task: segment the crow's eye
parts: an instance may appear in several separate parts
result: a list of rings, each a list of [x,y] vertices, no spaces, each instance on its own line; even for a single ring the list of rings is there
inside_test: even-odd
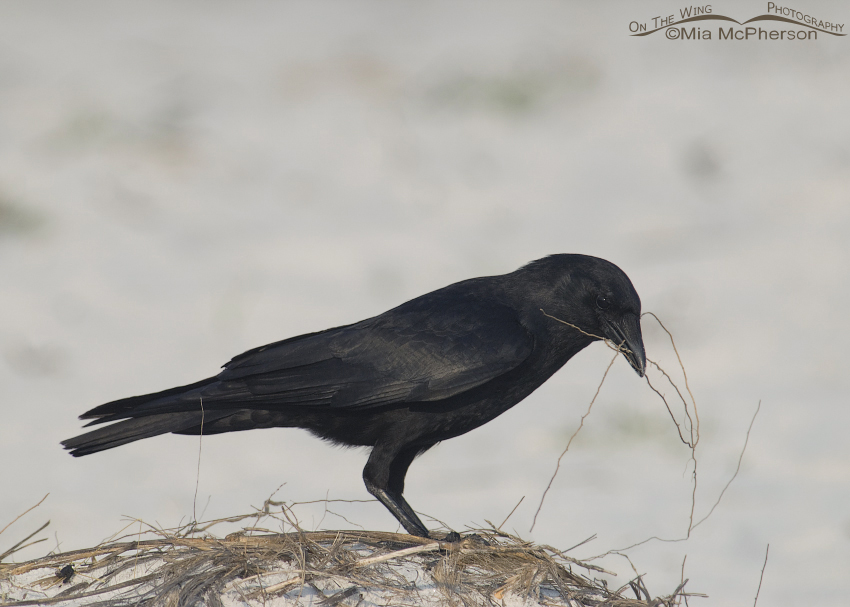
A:
[[[611,305],[609,300],[603,296],[599,295],[596,300],[596,304],[598,308],[603,310],[607,310]]]

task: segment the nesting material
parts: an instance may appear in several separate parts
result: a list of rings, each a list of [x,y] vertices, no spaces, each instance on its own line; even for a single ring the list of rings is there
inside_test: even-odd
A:
[[[175,532],[157,531],[153,539],[107,542],[93,548],[60,553],[23,563],[0,563],[0,606],[44,605],[153,606],[315,605],[331,606],[414,605],[500,606],[551,605],[632,607],[678,605],[684,596],[684,583],[670,595],[652,599],[639,577],[620,588],[612,589],[594,575],[608,572],[596,565],[577,560],[549,546],[533,544],[493,528],[466,533],[460,542],[443,542],[394,533],[367,531],[304,531],[295,524],[291,533],[272,533],[255,525],[219,538],[209,534],[209,523],[202,528],[191,526]],[[242,517],[223,520],[230,523]]]

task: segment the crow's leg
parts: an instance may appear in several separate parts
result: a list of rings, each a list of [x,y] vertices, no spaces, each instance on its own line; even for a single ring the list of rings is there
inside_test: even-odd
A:
[[[414,458],[424,449],[420,448],[409,448],[396,451],[377,445],[373,450],[365,467],[363,473],[364,482],[368,491],[380,501],[397,519],[409,534],[422,537],[429,537],[428,530],[407,502],[402,495],[405,475]]]
[[[424,447],[410,447],[402,450],[391,460],[389,470],[388,489],[401,495],[404,490],[406,474],[413,460],[421,453],[428,449],[431,445]]]

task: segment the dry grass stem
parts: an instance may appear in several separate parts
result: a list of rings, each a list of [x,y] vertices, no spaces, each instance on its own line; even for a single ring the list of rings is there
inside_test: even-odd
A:
[[[2,529],[0,529],[0,535],[4,532],[16,522],[24,516],[42,504],[50,494],[48,493],[37,503],[29,508],[27,510],[20,514]]]
[[[727,489],[736,478],[740,470],[744,454],[746,450],[752,428],[761,406],[761,400],[759,402],[748,427],[743,447],[740,453],[735,471],[719,494],[717,499],[707,514],[696,523],[691,526],[690,530],[692,530],[704,522],[713,512],[720,502]]]
[[[42,538],[33,542],[27,543],[26,542],[46,528],[50,522],[49,520],[36,530],[4,552],[0,554],[0,562],[12,554],[32,545],[45,541],[48,538]]]
[[[580,423],[578,427],[568,440],[567,444],[557,460],[555,469],[542,495],[537,509],[533,518],[532,524],[528,532],[533,531],[538,516],[542,508],[545,499],[559,471],[562,459],[568,451],[572,442],[584,425],[585,418],[589,415],[607,376],[617,357],[616,352],[607,367],[586,412],[581,418]]]
[[[760,402],[750,423],[744,444],[739,456],[738,465],[734,473],[719,494],[717,499],[707,514],[695,524],[694,519],[696,507],[698,480],[697,472],[698,464],[696,449],[700,439],[700,422],[697,403],[689,384],[687,372],[672,334],[657,316],[651,312],[645,312],[641,316],[651,316],[668,336],[684,381],[684,393],[670,375],[655,361],[647,358],[647,372],[644,376],[649,387],[663,402],[675,426],[681,442],[689,448],[691,453],[688,462],[693,462],[691,499],[687,530],[684,538],[666,539],[654,536],[622,549],[612,550],[593,558],[601,558],[610,554],[619,554],[653,540],[668,542],[676,542],[688,540],[694,528],[709,518],[738,473],[748,442],[751,429],[760,408]],[[557,460],[555,470],[542,496],[531,527],[533,529],[545,499],[558,473],[562,460],[574,439],[583,426],[616,358],[616,354],[605,371],[587,410],[582,417],[578,428],[569,439],[565,448]],[[682,422],[678,420],[665,394],[652,383],[648,372],[650,367],[656,369],[664,380],[672,387],[683,409]],[[544,316],[572,328],[589,337],[601,340],[617,353],[631,353],[621,344],[616,344],[604,337],[590,333],[573,324],[548,314],[541,309]]]
[[[754,601],[754,607],[756,607],[762,584],[764,573],[766,566],[768,558],[769,550],[769,543],[767,546],[763,565],[760,576],[757,592]]]
[[[672,386],[683,406],[684,412],[683,423],[678,421],[665,395],[651,383],[648,372],[644,376],[650,388],[660,397],[677,429],[680,439],[691,450],[691,456],[689,461],[693,461],[694,469],[692,474],[693,482],[687,536],[693,529],[693,520],[696,503],[697,477],[697,466],[696,449],[699,439],[699,418],[696,402],[688,383],[686,371],[672,334],[653,312],[645,312],[642,317],[648,315],[655,319],[668,336],[683,375],[686,391],[691,400],[686,399],[670,375],[656,362],[647,358],[648,365],[658,370],[666,381]],[[586,413],[582,416],[579,427],[570,438],[565,449],[558,458],[554,472],[542,496],[532,523],[531,530],[533,530],[545,499],[560,468],[561,461],[569,449],[571,443],[583,426],[585,420],[598,396],[611,368],[619,353],[627,354],[632,352],[621,344],[616,344],[607,338],[590,333],[573,324],[548,314],[542,309],[544,316],[572,328],[589,337],[603,341],[608,347],[615,351],[615,355],[606,369]]]
[[[526,496],[522,496],[515,506],[496,529],[499,530],[503,527],[514,513],[524,500]]]
[[[196,511],[197,497],[198,493],[202,451],[203,435],[204,419],[205,415],[202,396],[200,399],[200,406],[201,414],[199,438],[198,461],[197,460],[196,481],[193,502],[193,522],[197,523],[198,520]]]

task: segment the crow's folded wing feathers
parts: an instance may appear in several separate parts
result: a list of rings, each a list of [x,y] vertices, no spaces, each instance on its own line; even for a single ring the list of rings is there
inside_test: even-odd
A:
[[[218,394],[209,397],[233,405],[234,397],[248,407],[273,405],[322,404],[333,407],[366,407],[398,402],[424,402],[444,399],[482,384],[518,366],[532,352],[533,338],[520,323],[512,309],[493,303],[465,301],[439,308],[423,305],[407,306],[359,323],[258,348],[233,359],[219,376]]]
[[[335,408],[364,408],[395,403],[436,401],[450,397],[483,384],[521,364],[532,351],[534,340],[518,319],[515,311],[501,304],[464,298],[440,297],[439,292],[412,301],[379,316],[354,324],[293,338],[251,350],[232,359],[218,376],[187,386],[111,402],[87,412],[80,417],[99,424],[126,418],[184,411],[236,409],[275,409],[294,406],[321,406]]]

